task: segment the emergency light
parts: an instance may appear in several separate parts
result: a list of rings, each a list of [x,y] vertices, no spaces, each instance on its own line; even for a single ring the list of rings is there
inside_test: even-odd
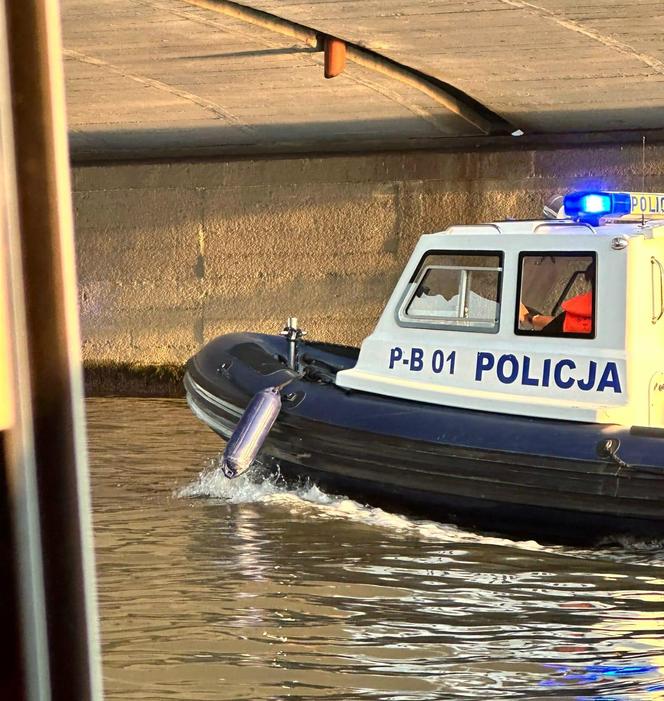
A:
[[[664,218],[664,193],[642,193],[599,191],[582,191],[568,194],[564,198],[564,210],[566,215],[578,221],[588,223],[592,225],[598,225],[602,217],[616,218],[629,216],[649,219]]]

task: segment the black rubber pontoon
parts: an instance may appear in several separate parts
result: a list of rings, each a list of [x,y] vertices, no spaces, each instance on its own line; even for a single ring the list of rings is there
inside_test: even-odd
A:
[[[303,377],[288,368],[288,343],[283,337],[244,333],[217,337],[188,362],[185,380],[188,401],[195,414],[222,437],[228,439],[251,398],[261,389],[290,382],[283,390],[283,408],[262,450],[268,464],[288,477],[310,478],[326,489],[422,513],[434,519],[472,525],[486,530],[554,540],[581,541],[625,534],[647,537],[664,537],[664,430],[632,431],[623,427],[540,419],[432,405],[342,389],[333,383],[337,371],[354,366],[359,350],[342,346],[299,342],[298,358]]]

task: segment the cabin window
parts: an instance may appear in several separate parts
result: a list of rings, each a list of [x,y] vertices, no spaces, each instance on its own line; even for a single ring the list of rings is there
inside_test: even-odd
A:
[[[596,258],[594,253],[582,253],[520,253],[519,262],[519,274],[515,332],[521,335],[556,337],[595,338],[596,280]]]
[[[399,310],[399,322],[406,325],[489,332],[497,332],[500,310],[500,301],[502,266],[502,252],[481,252],[465,254],[449,251],[445,252],[431,252],[425,255],[411,281],[411,286]]]

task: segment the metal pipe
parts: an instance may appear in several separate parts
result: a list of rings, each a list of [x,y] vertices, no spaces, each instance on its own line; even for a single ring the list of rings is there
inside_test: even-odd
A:
[[[13,671],[12,697],[33,701],[48,701],[50,697],[50,681],[40,525],[35,454],[29,384],[28,354],[21,259],[14,137],[12,116],[6,1],[0,7],[0,250],[6,253],[0,265],[0,275],[7,298],[8,313],[2,331],[7,342],[9,378],[4,401],[12,403],[11,417],[3,435],[2,517],[8,527],[9,548],[3,554],[10,559],[2,565],[7,577],[3,582],[3,595],[16,599],[4,605],[15,609],[14,632],[3,627],[3,649],[13,649],[15,658],[21,662]]]
[[[14,324],[16,370],[17,420],[10,434],[7,461],[17,534],[17,548],[23,551],[20,576],[24,594],[32,598],[32,608],[24,617],[25,662],[34,667],[28,698],[55,701],[100,699],[101,689],[87,466],[83,423],[82,388],[72,216],[65,116],[64,85],[58,4],[52,0],[5,0],[11,105],[14,140],[15,198],[18,216],[7,227],[11,245],[13,298],[25,313],[15,313]],[[40,644],[28,640],[34,630],[43,638]],[[36,660],[27,659],[34,652]]]
[[[437,103],[458,116],[485,134],[511,133],[517,128],[469,96],[452,86],[405,65],[362,47],[347,43],[347,59],[359,65],[397,80],[425,94]]]
[[[296,346],[298,338],[298,327],[297,318],[288,318],[288,325],[290,332],[288,337],[289,345],[289,365],[290,369],[295,370],[296,368],[296,353],[297,349]]]
[[[370,70],[381,73],[420,91],[485,134],[511,133],[517,130],[515,126],[476,100],[454,86],[343,38],[335,37],[345,43],[347,59]],[[230,0],[184,0],[189,4],[222,13],[284,35],[292,37],[305,44],[322,50],[326,33],[296,22],[288,20],[268,12],[252,8]]]
[[[288,365],[291,370],[297,371],[297,342],[307,334],[298,327],[298,319],[295,317],[289,317],[286,324],[280,334],[285,337],[288,342]]]
[[[292,37],[305,44],[322,51],[323,47],[320,41],[320,33],[309,27],[280,17],[271,13],[255,9],[230,0],[185,0],[188,4],[221,13],[281,34]]]
[[[457,308],[457,318],[466,318],[468,315],[468,305],[467,301],[468,293],[468,273],[465,269],[461,271],[461,274],[458,295]]]
[[[326,36],[324,44],[324,78],[329,79],[334,78],[342,73],[346,64],[346,45],[343,41],[330,36]]]

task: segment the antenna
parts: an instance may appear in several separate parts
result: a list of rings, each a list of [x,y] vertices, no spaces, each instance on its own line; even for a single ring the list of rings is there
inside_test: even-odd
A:
[[[645,192],[645,169],[646,171],[645,162],[646,137],[644,134],[642,137],[642,192]],[[641,218],[641,227],[645,226],[645,212],[643,212]]]

